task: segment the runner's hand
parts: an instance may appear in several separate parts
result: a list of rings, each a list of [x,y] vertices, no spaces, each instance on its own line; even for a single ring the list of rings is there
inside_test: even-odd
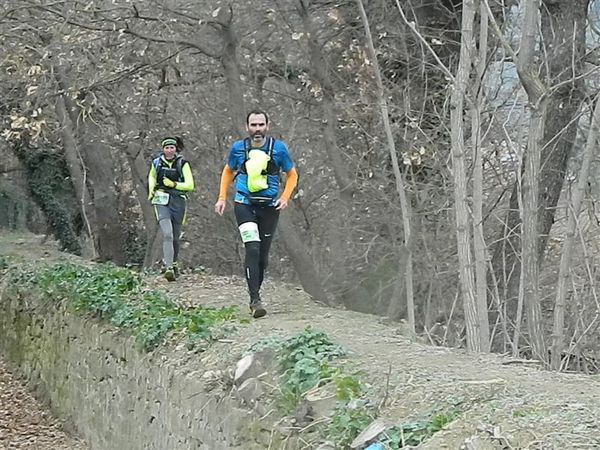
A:
[[[163,180],[163,184],[167,187],[169,188],[173,188],[176,186],[176,182],[173,181],[168,178],[165,177]]]
[[[226,201],[224,200],[218,200],[215,204],[215,205],[214,209],[217,214],[222,215],[223,215],[225,209],[226,203]]]
[[[288,200],[281,198],[280,198],[276,200],[275,205],[277,210],[282,210],[288,207]]]

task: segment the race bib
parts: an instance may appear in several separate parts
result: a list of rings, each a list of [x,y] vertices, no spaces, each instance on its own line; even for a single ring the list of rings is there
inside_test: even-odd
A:
[[[252,242],[260,242],[260,237],[257,223],[253,222],[245,222],[238,226],[243,243]]]
[[[169,201],[169,197],[170,197],[169,193],[164,192],[160,191],[156,191],[152,199],[151,203],[155,205],[167,205]]]

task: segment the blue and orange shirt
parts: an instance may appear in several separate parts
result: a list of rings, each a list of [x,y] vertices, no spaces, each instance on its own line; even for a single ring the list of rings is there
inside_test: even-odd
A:
[[[238,140],[233,143],[230,149],[226,167],[224,169],[219,199],[224,200],[227,187],[233,177],[233,173],[238,173],[235,177],[235,186],[236,190],[234,201],[240,203],[249,204],[248,196],[250,195],[248,187],[248,176],[243,169],[247,158],[247,148],[244,140]],[[291,192],[296,185],[297,175],[292,158],[288,149],[284,142],[279,140],[274,140],[271,156],[271,162],[277,167],[288,174],[284,193],[287,194],[286,199],[288,199]],[[279,174],[268,173],[267,176],[267,188],[257,192],[253,192],[251,196],[269,197],[272,199],[272,203],[278,198],[280,189],[280,179]],[[268,137],[262,147],[252,147],[252,151],[259,149],[269,154],[268,142],[270,141]],[[290,183],[294,184],[289,186]]]

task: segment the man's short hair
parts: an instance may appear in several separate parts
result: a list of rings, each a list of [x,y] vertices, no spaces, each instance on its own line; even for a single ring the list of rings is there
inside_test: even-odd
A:
[[[246,122],[247,126],[249,123],[249,119],[251,115],[264,115],[266,122],[267,125],[269,122],[269,118],[266,112],[265,112],[261,110],[251,110],[247,115]]]

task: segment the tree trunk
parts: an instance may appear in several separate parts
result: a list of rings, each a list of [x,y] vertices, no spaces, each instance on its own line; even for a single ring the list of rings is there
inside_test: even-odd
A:
[[[544,55],[547,59],[542,68],[548,72],[544,73],[550,84],[550,103],[548,107],[553,113],[546,116],[545,132],[541,143],[541,165],[539,177],[539,210],[538,263],[542,263],[548,238],[554,219],[555,209],[563,186],[568,160],[572,153],[577,125],[575,118],[580,106],[583,89],[582,68],[585,51],[585,30],[589,0],[554,0],[543,2],[545,6],[541,10],[541,29],[544,45]],[[521,218],[519,214],[519,197],[518,188],[515,183],[511,196],[508,212],[502,234],[494,250],[493,265],[497,280],[503,284],[499,290],[504,292],[509,316],[514,319],[516,312],[515,300],[518,296],[520,267],[519,258],[521,243],[519,237]],[[537,39],[537,21],[529,32],[534,35],[530,39]]]
[[[475,271],[475,285],[476,299],[482,346],[482,351],[490,351],[490,330],[488,314],[487,287],[487,248],[484,237],[483,222],[483,161],[481,143],[481,112],[483,108],[484,96],[484,88],[482,84],[486,66],[488,25],[487,10],[482,3],[480,11],[479,53],[476,68],[476,83],[472,91],[477,93],[477,97],[471,109],[471,124],[472,130],[471,134],[473,154],[473,228]]]
[[[464,101],[471,70],[471,53],[473,44],[473,29],[475,14],[474,0],[463,1],[460,57],[456,77],[452,88],[451,101],[451,128],[452,170],[454,177],[454,194],[457,235],[460,289],[462,295],[467,335],[467,350],[472,351],[479,351],[486,350],[489,344],[486,338],[489,334],[489,329],[484,332],[480,319],[474,283],[471,249],[471,243],[467,197],[468,191],[465,166],[466,162],[464,132]]]
[[[336,209],[331,216],[331,223],[328,229],[327,239],[331,250],[330,261],[332,276],[329,283],[330,291],[345,285],[347,281],[346,261],[348,256],[348,247],[345,242],[348,234],[348,228],[347,219],[351,213],[354,184],[338,146],[336,135],[336,130],[338,123],[335,111],[335,90],[331,79],[329,65],[323,51],[322,45],[317,38],[319,31],[315,25],[310,12],[310,0],[299,0],[298,11],[300,16],[307,41],[311,73],[323,92],[320,104],[323,117],[322,124],[323,131],[321,144],[332,169],[339,199],[335,204]]]
[[[403,221],[404,242],[406,253],[405,275],[408,322],[411,331],[415,334],[415,314],[414,301],[413,276],[411,230],[411,209],[410,204],[407,199],[403,177],[399,167],[396,147],[390,123],[388,107],[380,70],[373,42],[371,31],[362,0],[355,0],[359,9],[362,22],[365,29],[368,53],[373,65],[373,69],[377,88],[377,95],[383,124],[392,163],[394,176],[396,183],[396,189],[399,195]]]
[[[328,69],[329,65],[322,49],[322,44],[318,42],[317,37],[318,32],[311,18],[309,10],[309,0],[299,0],[300,5],[298,9],[304,28],[308,45],[312,73],[322,89],[323,98],[322,102],[324,117],[324,148],[328,155],[341,198],[345,202],[351,202],[354,188],[354,183],[347,170],[347,165],[344,161],[338,146],[335,134],[337,127],[337,118],[335,112],[335,90]]]
[[[540,215],[539,178],[541,163],[541,151],[545,135],[545,124],[549,103],[548,90],[538,77],[535,65],[534,52],[537,40],[537,27],[539,16],[540,0],[526,0],[519,56],[516,63],[519,77],[528,96],[531,109],[529,131],[523,176],[521,206],[522,234],[522,261],[520,273],[519,304],[526,304],[528,332],[532,355],[542,361],[547,361],[546,345],[544,340],[539,287],[540,257],[538,244]],[[517,357],[520,323],[515,326],[513,355]]]
[[[73,186],[77,196],[86,234],[89,239],[93,259],[97,256],[95,242],[95,230],[97,229],[96,214],[91,201],[91,196],[87,184],[87,174],[76,140],[73,123],[68,113],[65,101],[65,95],[64,91],[56,96],[55,108],[57,113],[58,120],[61,125],[60,130],[61,138],[64,148],[66,161]]]
[[[543,324],[540,301],[539,276],[540,269],[538,247],[539,194],[540,148],[544,132],[544,126],[548,105],[547,100],[543,99],[536,105],[532,105],[532,109],[527,146],[527,159],[523,178],[522,199],[522,252],[521,285],[519,292],[519,302],[526,305],[529,340],[532,351],[532,356],[543,361],[547,361],[547,355],[543,329]],[[518,349],[518,336],[519,324],[516,325],[514,343],[516,349]]]
[[[115,192],[114,183],[125,181],[116,175],[111,149],[107,146],[102,135],[103,131],[90,118],[82,123],[82,130],[81,137],[84,160],[89,171],[89,183],[93,198],[93,203],[97,219],[97,233],[96,231],[98,254],[100,261],[110,261],[121,266],[127,262],[126,245],[126,235],[120,221],[119,206]]]
[[[313,260],[306,250],[306,246],[301,240],[291,219],[292,212],[292,206],[280,215],[279,222],[279,228],[284,236],[282,243],[290,257],[295,270],[300,280],[303,289],[315,300],[333,306],[334,302],[323,288],[322,283],[314,267]]]
[[[591,163],[597,148],[600,122],[600,103],[598,95],[595,100],[596,104],[594,110],[577,184],[572,199],[572,206],[569,210],[566,234],[561,255],[555,301],[551,359],[551,366],[553,370],[559,370],[564,343],[564,320],[567,290],[570,277],[570,271],[573,250],[577,229],[578,219],[588,180]]]
[[[220,8],[217,20],[221,26],[220,33],[224,43],[223,52],[221,56],[221,62],[225,76],[229,94],[229,103],[228,114],[232,122],[233,129],[238,136],[242,137],[245,129],[245,102],[241,82],[241,72],[238,54],[238,46],[239,44],[235,30],[233,28],[233,10],[230,4],[227,8]]]
[[[146,250],[143,263],[143,267],[150,267],[155,262],[158,252],[161,248],[155,244],[158,233],[158,226],[154,209],[147,198],[148,194],[147,178],[150,167],[150,159],[146,157],[143,147],[145,134],[144,130],[148,129],[149,125],[148,118],[129,110],[123,105],[125,109],[114,111],[118,116],[117,125],[121,134],[125,140],[123,148],[132,175],[133,185],[142,213],[146,235]]]
[[[76,150],[81,158],[80,167],[85,176],[84,182],[90,196],[89,209],[82,209],[85,214],[90,214],[90,224],[94,238],[94,245],[99,261],[112,261],[118,264],[124,264],[126,260],[126,236],[121,227],[119,215],[119,208],[113,186],[116,178],[113,160],[110,150],[103,142],[103,130],[74,103],[71,98],[63,94],[62,97],[66,114],[74,126],[73,142],[76,146]],[[63,93],[69,93],[69,85],[66,72],[63,67],[57,66],[55,72],[56,79]]]

